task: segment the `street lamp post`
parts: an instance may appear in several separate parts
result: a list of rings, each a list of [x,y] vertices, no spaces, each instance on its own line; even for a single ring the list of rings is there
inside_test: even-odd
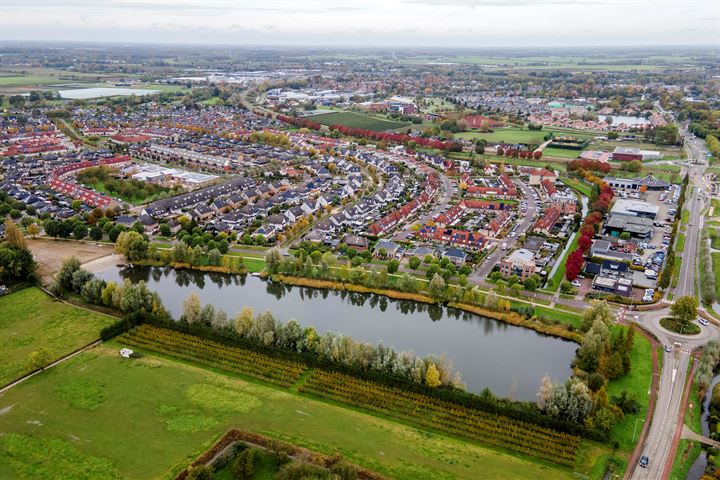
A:
[[[636,429],[638,421],[642,420],[644,423],[645,419],[638,418],[635,423],[633,432],[632,441],[630,442],[634,442],[636,431]]]

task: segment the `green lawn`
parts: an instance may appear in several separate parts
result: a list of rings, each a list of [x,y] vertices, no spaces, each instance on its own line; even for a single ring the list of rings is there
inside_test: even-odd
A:
[[[570,247],[564,255],[558,260],[560,263],[554,274],[550,279],[551,280],[552,290],[556,291],[559,287],[561,283],[565,278],[565,266],[567,258],[577,247],[578,245],[580,235],[576,234]]]
[[[474,140],[472,139],[482,138],[491,143],[520,143],[540,145],[545,142],[544,137],[550,132],[555,133],[556,136],[569,135],[581,138],[593,138],[593,133],[561,128],[545,127],[539,131],[533,131],[520,127],[514,126],[497,128],[490,132],[485,133],[477,131],[462,132],[454,135],[458,138]],[[543,155],[553,156],[557,156],[565,158],[575,158],[581,151],[553,148],[546,148]],[[563,152],[573,152],[575,156],[567,157],[568,153],[553,155],[549,152],[555,152],[559,150],[563,150]]]
[[[701,445],[697,442],[695,442],[685,439],[681,439],[679,443],[669,479],[672,480],[686,480],[688,477],[688,473],[690,468],[700,453],[701,449]]]
[[[557,157],[570,159],[574,159],[578,158],[582,150],[565,149],[561,148],[552,147],[548,147],[543,150],[543,157]]]
[[[45,75],[29,75],[27,76],[0,76],[0,86],[8,87],[13,86],[23,86],[44,85],[56,83],[61,83],[58,78]]]
[[[4,385],[21,376],[26,369],[28,355],[41,347],[48,348],[51,359],[56,359],[98,339],[100,330],[117,320],[98,313],[91,312],[54,300],[38,288],[33,287],[24,289],[0,298],[0,385]]]
[[[262,271],[265,267],[265,259],[260,259],[247,257],[243,257],[243,263],[247,268],[250,273]]]
[[[566,312],[552,308],[537,306],[535,309],[535,314],[549,319],[557,320],[564,324],[574,325],[578,329],[582,322],[581,315],[569,312]]]
[[[685,242],[685,234],[683,233],[679,233],[677,239],[675,251],[681,254],[684,250]]]
[[[592,190],[590,186],[583,182],[577,179],[564,177],[559,180],[564,184],[576,190],[582,194],[589,198],[592,194]]]
[[[352,128],[358,128],[376,131],[382,131],[393,130],[409,126],[410,124],[406,122],[393,121],[353,112],[344,111],[340,112],[327,113],[309,116],[305,118],[323,125],[343,125]]]
[[[607,392],[609,397],[619,396],[624,390],[636,399],[640,405],[640,411],[636,414],[626,414],[613,428],[611,435],[611,441],[617,441],[622,451],[630,452],[634,447],[642,428],[649,402],[648,392],[652,381],[652,347],[650,343],[643,335],[636,333],[634,337],[634,342],[631,357],[631,372],[610,382],[607,387]],[[624,328],[615,324],[613,328]],[[633,432],[635,436],[633,442]]]
[[[477,479],[480,471],[483,478],[545,479],[574,478],[569,470],[537,463],[522,458],[455,439],[426,432],[350,409],[318,401],[283,390],[261,385],[154,355],[128,361],[116,354],[119,346],[111,344],[93,349],[14,388],[0,397],[0,478],[55,479],[59,478],[128,479],[171,478],[231,426],[254,431],[327,454],[340,453],[351,462],[370,468],[394,479]]]
[[[715,277],[716,287],[716,293],[720,294],[720,253],[714,252],[710,254],[712,258],[713,272]]]

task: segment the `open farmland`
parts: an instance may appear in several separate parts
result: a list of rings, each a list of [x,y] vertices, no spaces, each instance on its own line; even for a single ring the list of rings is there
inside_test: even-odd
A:
[[[380,132],[384,131],[393,130],[409,126],[410,124],[406,122],[402,122],[392,121],[374,117],[368,115],[351,112],[335,112],[309,116],[304,118],[327,126],[334,125],[341,125],[353,128],[357,128],[371,130]]]
[[[208,447],[230,426],[238,426],[327,454],[338,452],[350,461],[396,479],[466,478],[475,480],[481,470],[485,478],[550,479],[572,478],[571,470],[539,463],[451,438],[428,433],[394,422],[273,388],[227,376],[154,355],[134,360],[122,359],[112,347],[97,347],[5,393],[0,402],[0,478],[57,478],[56,465],[63,465],[67,477],[78,477],[82,471],[96,479],[145,479],[170,477]]]

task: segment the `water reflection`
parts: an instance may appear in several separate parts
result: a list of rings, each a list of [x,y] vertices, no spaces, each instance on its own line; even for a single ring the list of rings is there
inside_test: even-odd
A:
[[[413,351],[421,355],[446,353],[460,372],[469,390],[478,392],[487,387],[500,396],[512,395],[516,399],[534,400],[542,376],[547,373],[556,381],[564,380],[571,374],[570,365],[577,344],[459,310],[405,300],[397,300],[379,295],[291,286],[262,280],[256,277],[159,268],[137,267],[125,270],[114,267],[100,274],[104,279],[119,281],[126,277],[135,282],[144,280],[152,290],[157,291],[165,305],[176,319],[181,315],[183,299],[193,292],[197,292],[203,303],[211,303],[232,317],[246,305],[252,307],[257,314],[269,308],[280,321],[295,318],[304,326],[312,326],[320,332],[331,330],[341,332],[358,340],[388,345],[400,350]]]

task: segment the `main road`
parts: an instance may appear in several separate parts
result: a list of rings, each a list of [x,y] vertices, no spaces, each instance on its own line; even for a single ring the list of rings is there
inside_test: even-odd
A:
[[[639,314],[634,319],[646,329],[653,333],[661,343],[670,347],[671,352],[664,351],[663,367],[660,375],[655,408],[647,435],[642,445],[635,451],[649,458],[648,468],[643,468],[638,465],[636,456],[632,457],[635,462],[628,467],[626,478],[654,480],[664,478],[673,461],[674,445],[678,432],[682,428],[683,394],[693,350],[706,344],[709,340],[720,338],[720,330],[713,324],[701,328],[701,334],[691,337],[675,334],[662,328],[659,323],[660,319],[669,313],[668,308]],[[704,168],[706,164],[706,154],[703,143],[696,139],[688,139],[686,143],[688,154],[688,161],[684,170],[689,174],[692,190],[686,198],[684,207],[690,211],[690,217],[686,230],[686,239],[677,286],[674,290],[674,298],[686,295],[699,295],[698,280],[698,246],[703,219],[700,213],[703,208],[705,198],[708,198],[709,185],[704,178]]]

